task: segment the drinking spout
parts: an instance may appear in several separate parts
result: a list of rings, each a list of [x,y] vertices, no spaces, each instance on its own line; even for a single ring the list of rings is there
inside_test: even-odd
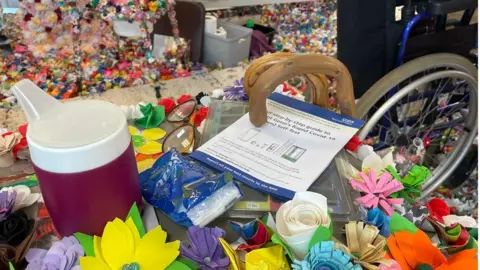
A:
[[[44,91],[36,85],[30,80],[24,79],[12,86],[12,91],[17,100],[19,104],[22,108],[24,112],[29,123],[40,119],[42,115],[55,106],[63,104],[57,100]]]

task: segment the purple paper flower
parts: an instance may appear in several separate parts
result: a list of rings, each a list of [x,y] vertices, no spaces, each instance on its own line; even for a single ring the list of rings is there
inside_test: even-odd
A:
[[[223,237],[226,234],[223,230],[217,227],[213,228],[200,228],[196,226],[189,227],[187,232],[190,242],[190,247],[188,248],[181,242],[181,255],[194,261],[199,265],[201,270],[220,269],[228,269],[230,262],[229,258],[225,256],[224,251],[218,239]]]
[[[25,258],[29,263],[26,270],[80,270],[79,261],[79,257],[84,256],[84,250],[76,238],[72,236],[68,237],[65,237],[61,240],[54,243],[48,251],[43,249],[31,248],[27,253]]]
[[[243,77],[239,80],[235,80],[234,82],[234,86],[228,87],[224,89],[224,96],[226,100],[247,101],[250,99],[246,93],[244,86],[244,79]]]
[[[6,219],[11,212],[14,206],[16,197],[16,192],[12,192],[10,193],[7,191],[3,191],[1,192],[0,193],[0,221]]]

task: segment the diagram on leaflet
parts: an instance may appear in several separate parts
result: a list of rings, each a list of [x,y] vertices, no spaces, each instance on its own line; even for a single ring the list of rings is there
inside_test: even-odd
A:
[[[250,144],[264,149],[266,148],[266,151],[278,156],[282,157],[282,158],[295,163],[306,151],[306,149],[295,145],[295,141],[291,140],[288,140],[284,143],[280,145],[278,143],[274,143],[270,144],[266,143],[258,142],[258,140],[251,140],[261,133],[261,130],[255,128],[251,128],[237,137],[240,140],[246,142],[250,142]]]

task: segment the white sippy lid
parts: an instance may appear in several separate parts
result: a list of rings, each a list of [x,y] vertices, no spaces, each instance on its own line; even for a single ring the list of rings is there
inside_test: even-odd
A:
[[[23,80],[13,86],[13,91],[26,114],[29,121],[27,132],[27,139],[33,163],[38,167],[47,171],[59,173],[70,173],[86,171],[105,165],[117,158],[126,150],[131,141],[127,123],[123,111],[116,105],[105,101],[97,100],[80,100],[62,103],[47,94],[29,80]]]

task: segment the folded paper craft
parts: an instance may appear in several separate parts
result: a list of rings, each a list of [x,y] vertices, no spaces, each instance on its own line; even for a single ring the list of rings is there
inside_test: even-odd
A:
[[[308,254],[303,261],[295,260],[292,265],[292,269],[295,270],[329,269],[330,270],[362,270],[361,266],[352,262],[350,256],[346,254],[340,249],[335,249],[335,245],[333,241],[328,241],[324,242],[320,242],[311,248]]]
[[[429,169],[423,166],[415,165],[408,173],[403,179],[397,173],[394,167],[390,166],[389,165],[386,169],[397,181],[401,182],[404,187],[404,189],[397,192],[390,196],[395,198],[399,197],[403,198],[412,204],[415,202],[415,198],[421,196],[421,185],[423,185],[428,177],[429,177],[431,173]]]
[[[225,254],[221,244],[218,239],[224,237],[225,231],[217,227],[213,228],[201,228],[197,226],[190,226],[187,232],[190,244],[188,247],[182,243],[180,248],[182,256],[191,260],[198,264],[202,270],[227,269],[230,263],[229,258]]]
[[[367,225],[365,226],[363,222],[356,222],[352,221],[345,225],[346,230],[347,246],[346,252],[351,255],[354,261],[355,262],[370,270],[374,270],[379,269],[379,265],[383,264],[387,266],[391,265],[390,261],[384,258],[385,254],[386,238],[379,234],[379,229],[372,225]]]
[[[452,256],[447,259],[436,246],[432,244],[429,237],[422,230],[418,230],[414,233],[403,231],[395,232],[387,239],[388,251],[389,249],[388,257],[392,258],[400,265],[403,270],[414,270],[421,266],[428,267],[422,269],[450,270],[467,269],[476,269],[478,264],[477,253],[477,249],[470,249],[464,250]]]
[[[303,259],[308,252],[310,242],[314,235],[323,234],[328,241],[332,234],[332,223],[328,213],[327,199],[322,195],[317,193],[306,191],[308,192],[297,192],[292,200],[285,203],[280,207],[276,214],[276,227],[279,237],[291,251],[296,259]],[[316,230],[322,230],[319,232]]]
[[[172,242],[166,243],[167,233],[159,226],[146,233],[136,204],[134,204],[131,209],[124,222],[118,218],[112,221],[108,222],[104,229],[102,237],[85,235],[77,232],[75,236],[79,241],[84,249],[87,256],[80,258],[80,263],[82,270],[93,270],[126,269],[130,270],[139,269],[150,270],[163,269],[185,269],[185,267],[181,262],[175,261],[180,252],[179,250],[180,244],[179,240]]]
[[[144,129],[152,128],[156,128],[157,127],[162,123],[165,118],[165,108],[162,106],[154,106],[150,103],[144,106],[140,104],[140,110],[143,115],[143,117],[135,119],[135,124]]]
[[[380,230],[380,234],[385,237],[388,237],[390,234],[389,230],[390,222],[390,217],[385,215],[379,208],[375,208],[368,210],[367,215],[365,219],[365,222],[370,225],[372,225],[376,227]]]
[[[247,254],[245,258],[246,262],[246,270],[268,270],[272,269],[281,270],[289,270],[290,268],[289,264],[284,252],[283,248],[279,245],[275,245],[270,247],[262,248],[251,251]]]
[[[229,221],[230,226],[248,243],[246,244],[240,244],[237,249],[241,251],[244,250],[250,251],[261,247],[267,243],[271,239],[271,235],[269,235],[266,225],[261,221],[256,219],[243,225],[237,222],[233,221]]]
[[[403,189],[403,185],[392,177],[390,173],[386,172],[382,173],[377,181],[377,175],[375,171],[369,168],[368,175],[363,172],[359,173],[363,181],[358,180],[353,178],[349,181],[354,189],[363,193],[363,196],[356,199],[356,202],[368,209],[375,208],[379,206],[386,212],[388,216],[392,215],[394,211],[391,205],[396,204],[403,204],[403,198],[388,198],[393,193]]]

